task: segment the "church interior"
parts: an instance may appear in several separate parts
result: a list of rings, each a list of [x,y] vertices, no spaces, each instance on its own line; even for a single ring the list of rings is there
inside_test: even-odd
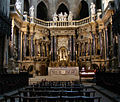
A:
[[[0,5],[0,102],[120,102],[120,48],[120,2],[119,0],[1,0]],[[15,90],[19,91],[12,95],[4,94]],[[109,96],[107,93],[111,92],[113,92],[118,98]],[[108,95],[103,95],[103,93],[99,87],[104,88],[105,93]],[[106,90],[111,91],[106,92]],[[98,94],[102,94],[102,96]],[[87,87],[86,82],[88,85]]]

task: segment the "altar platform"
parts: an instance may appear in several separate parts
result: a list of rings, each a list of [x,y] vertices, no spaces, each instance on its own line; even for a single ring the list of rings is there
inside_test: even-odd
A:
[[[48,76],[62,75],[62,76],[66,75],[64,76],[69,75],[70,76],[71,75],[75,76],[79,76],[79,67],[48,67]]]

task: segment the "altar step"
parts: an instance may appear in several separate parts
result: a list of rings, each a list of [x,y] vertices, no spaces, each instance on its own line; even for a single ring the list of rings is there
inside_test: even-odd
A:
[[[38,83],[42,81],[42,80],[53,81],[79,81],[79,76],[71,75],[63,75],[65,76],[61,75],[55,75],[51,76],[37,76],[33,78],[31,78],[29,79],[29,83],[30,85],[34,83]]]

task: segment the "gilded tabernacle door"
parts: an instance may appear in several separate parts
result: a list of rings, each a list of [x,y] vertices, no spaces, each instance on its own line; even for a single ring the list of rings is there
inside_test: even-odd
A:
[[[58,51],[59,59],[61,61],[67,61],[68,59],[68,52],[66,48],[65,47],[61,47]]]

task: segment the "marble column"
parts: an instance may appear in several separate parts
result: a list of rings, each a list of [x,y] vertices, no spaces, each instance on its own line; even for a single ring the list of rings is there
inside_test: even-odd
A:
[[[35,39],[33,39],[33,56],[35,56]]]
[[[85,56],[85,42],[83,42],[83,56]]]
[[[102,32],[99,32],[99,36],[100,46],[100,53],[101,57],[103,54],[102,53],[103,49],[102,42]]]
[[[21,32],[19,31],[18,37],[19,35],[18,40],[18,60],[20,60],[20,55],[21,43]]]
[[[56,61],[57,59],[57,38],[58,37],[54,36],[54,55]]]
[[[70,51],[70,37],[68,40],[68,51]]]
[[[76,41],[75,43],[76,39],[74,35],[73,40],[73,60],[76,60]]]
[[[49,54],[49,45],[47,41],[46,46],[46,50],[47,52],[46,53],[48,58]]]
[[[106,28],[105,32],[105,36],[106,48],[106,56],[108,59],[108,33]]]
[[[45,48],[45,55],[47,58],[48,54],[48,45],[46,41]]]
[[[38,46],[39,44],[38,40],[34,41],[36,42],[35,51],[36,49],[35,54],[37,57],[40,51],[38,51],[40,47]]]
[[[83,41],[81,44],[81,56],[83,56]]]
[[[53,62],[53,36],[51,36],[51,59]]]
[[[10,53],[12,54],[10,54],[12,59],[13,55],[14,47],[14,25],[15,27],[14,20],[14,16],[12,19],[12,25],[11,32],[12,30],[11,39],[11,48]]]
[[[40,45],[37,46],[40,46],[40,56],[43,56],[43,42],[40,42]]]
[[[32,33],[30,36],[30,52],[31,58],[33,55],[33,39],[34,35]]]
[[[3,54],[4,58],[3,64],[4,68],[8,68],[8,45],[9,39],[8,41],[7,35],[5,36],[4,47],[5,45],[4,50],[4,56]]]
[[[96,38],[95,40],[95,35],[92,33],[91,32],[92,38],[92,55],[95,55],[95,42]]]
[[[88,55],[90,55],[90,38],[88,41]]]
[[[45,56],[45,42],[43,42],[42,47],[42,52],[44,58]]]
[[[24,57],[26,57],[26,53],[27,41],[27,35],[24,31]]]
[[[20,42],[21,40],[20,45],[20,59],[22,62],[23,54],[23,32],[21,30],[21,33]]]
[[[82,48],[81,43],[80,41],[79,48],[80,48],[79,52],[79,56],[81,56],[81,46]]]
[[[104,28],[104,51],[103,49],[104,53],[105,65],[106,67],[106,30]]]
[[[70,55],[70,59],[73,60],[73,36],[71,36],[71,40],[70,44],[71,42],[70,46],[71,44]]]
[[[94,34],[94,40],[95,38],[94,43],[94,57],[96,54],[96,48],[97,42],[96,44],[97,40],[97,38]]]
[[[72,36],[69,37],[70,46],[69,50],[70,54],[69,52],[70,61],[72,58]]]

